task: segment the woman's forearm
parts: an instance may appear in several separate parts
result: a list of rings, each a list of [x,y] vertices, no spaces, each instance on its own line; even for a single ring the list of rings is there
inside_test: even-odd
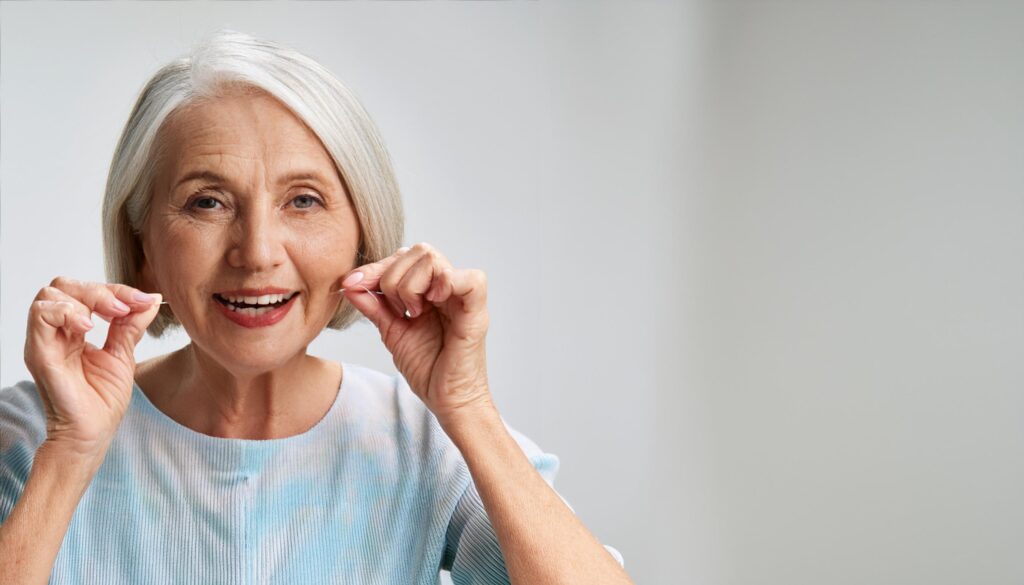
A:
[[[74,512],[98,468],[101,458],[86,457],[45,443],[37,450],[25,488],[9,516],[0,527],[0,585],[45,584],[49,581],[55,560]]]
[[[536,470],[504,425],[497,410],[491,405],[441,422],[443,428],[463,455],[494,530],[503,555],[510,580],[513,585],[538,584],[625,584],[633,583],[617,561],[590,532]]]

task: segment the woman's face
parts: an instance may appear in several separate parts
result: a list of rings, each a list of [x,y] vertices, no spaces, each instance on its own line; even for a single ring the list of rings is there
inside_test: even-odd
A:
[[[354,267],[361,234],[356,215],[331,158],[316,136],[284,106],[265,93],[227,95],[177,113],[163,130],[165,152],[155,182],[151,211],[142,232],[144,259],[141,284],[161,293],[195,345],[235,375],[252,375],[272,370],[297,356],[320,333],[336,312],[343,295],[331,293],[340,287],[340,277]],[[276,308],[247,306],[277,301]]]

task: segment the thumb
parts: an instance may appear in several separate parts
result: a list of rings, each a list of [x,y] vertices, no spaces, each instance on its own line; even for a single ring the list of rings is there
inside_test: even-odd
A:
[[[384,301],[364,287],[357,284],[347,288],[344,293],[347,300],[361,313],[365,316],[382,332],[388,330],[395,321],[400,319],[386,306]]]
[[[134,349],[143,336],[148,326],[155,318],[161,306],[162,295],[153,292],[150,296],[154,298],[152,304],[140,311],[134,311],[123,317],[112,318],[103,350],[128,363],[134,363]]]

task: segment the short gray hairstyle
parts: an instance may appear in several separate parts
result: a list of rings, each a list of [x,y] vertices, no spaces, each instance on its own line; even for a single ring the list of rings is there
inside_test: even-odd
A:
[[[333,160],[354,207],[362,233],[356,266],[386,258],[402,245],[404,234],[404,211],[391,160],[377,128],[353,92],[317,61],[286,46],[223,28],[197,43],[187,56],[174,60],[158,70],[142,89],[117,144],[109,170],[102,213],[106,277],[111,282],[137,286],[142,257],[141,230],[149,213],[156,173],[163,146],[159,138],[162,126],[174,112],[205,99],[214,99],[230,88],[252,88],[265,91],[285,105],[316,134]],[[362,315],[345,299],[326,327],[345,330]],[[168,327],[181,324],[165,304],[147,330],[153,337],[160,337]]]

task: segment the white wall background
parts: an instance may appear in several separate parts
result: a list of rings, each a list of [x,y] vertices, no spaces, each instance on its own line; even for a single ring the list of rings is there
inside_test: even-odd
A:
[[[0,7],[0,381],[6,386],[29,376],[21,361],[25,314],[35,292],[57,274],[102,280],[99,210],[105,175],[118,134],[145,79],[200,36],[224,25],[291,45],[322,61],[359,94],[384,133],[396,165],[408,212],[407,242],[429,241],[461,265],[489,273],[491,387],[506,420],[563,460],[557,486],[598,538],[620,550],[636,583],[782,584],[1012,584],[1024,576],[1024,301],[1024,4],[984,2],[715,2],[659,3],[3,3]],[[327,332],[311,348],[316,354],[395,372],[370,324],[343,333]],[[175,349],[186,339],[143,340],[139,359]]]

